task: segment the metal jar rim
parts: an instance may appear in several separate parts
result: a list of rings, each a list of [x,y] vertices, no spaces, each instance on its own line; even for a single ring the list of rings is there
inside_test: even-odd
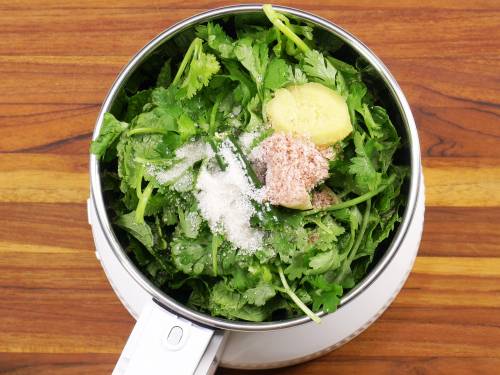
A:
[[[415,122],[408,103],[401,89],[392,75],[378,57],[358,39],[338,26],[323,18],[294,8],[279,6],[272,6],[278,11],[299,17],[331,32],[341,39],[367,60],[379,74],[390,91],[399,109],[408,137],[408,144],[410,152],[410,180],[407,203],[402,221],[388,249],[371,271],[362,281],[341,298],[339,308],[347,304],[363,292],[382,273],[397,251],[410,226],[415,211],[420,182],[421,167],[419,142]],[[121,264],[140,286],[162,305],[173,312],[191,320],[216,328],[241,331],[261,331],[281,329],[309,322],[311,318],[304,316],[283,321],[263,322],[259,323],[236,321],[213,317],[187,307],[167,295],[154,285],[146,276],[141,273],[123,250],[115,235],[106,212],[101,186],[98,158],[91,154],[90,159],[90,172],[91,198],[96,211],[98,223],[92,223],[101,227],[108,243]],[[118,76],[108,93],[100,111],[93,134],[93,140],[98,136],[105,112],[109,111],[122,85],[142,62],[162,43],[179,32],[196,24],[225,15],[262,11],[262,5],[253,5],[249,4],[217,8],[195,15],[180,22],[163,31],[146,45],[131,59]],[[317,314],[323,316],[324,312]]]

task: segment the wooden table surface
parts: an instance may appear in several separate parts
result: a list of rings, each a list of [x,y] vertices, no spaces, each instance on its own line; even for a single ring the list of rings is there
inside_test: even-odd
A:
[[[0,374],[110,374],[134,322],[113,293],[95,257],[85,204],[88,193],[88,146],[99,106],[121,67],[144,43],[177,20],[227,2],[139,0],[70,2],[65,0],[0,0]],[[362,335],[338,350],[307,364],[261,374],[338,374],[342,373],[399,374],[499,374],[500,360],[500,5],[498,1],[387,0],[321,1],[292,1],[289,5],[309,10],[329,19],[357,35],[381,57],[399,81],[413,109],[420,135],[427,195],[426,221],[422,244],[414,270],[400,295],[382,317]],[[243,372],[220,369],[220,374],[239,374]]]

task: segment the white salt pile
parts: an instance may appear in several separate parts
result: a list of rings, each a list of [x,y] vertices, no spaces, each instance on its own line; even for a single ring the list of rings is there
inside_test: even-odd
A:
[[[160,168],[154,165],[148,165],[146,169],[149,174],[155,177],[160,184],[170,184],[178,179],[193,165],[197,162],[205,158],[213,156],[213,152],[209,144],[199,141],[188,143],[176,150],[176,158],[179,160],[171,168],[165,169]]]
[[[250,219],[256,213],[251,201],[262,202],[264,194],[263,189],[258,189],[250,183],[242,161],[234,154],[232,142],[225,140],[220,148],[220,153],[227,166],[226,171],[210,171],[203,167],[199,174],[196,187],[199,190],[196,195],[202,216],[207,220],[211,229],[214,233],[224,233],[229,241],[246,253],[250,254],[262,246],[263,232],[250,226]]]

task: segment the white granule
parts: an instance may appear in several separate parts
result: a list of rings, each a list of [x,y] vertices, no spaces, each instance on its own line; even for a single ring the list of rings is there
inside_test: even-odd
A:
[[[210,146],[206,143],[199,141],[188,143],[178,149],[177,149],[175,154],[178,162],[170,168],[166,170],[155,165],[148,165],[145,170],[151,175],[155,177],[160,184],[168,184],[173,182],[183,175],[187,169],[200,160],[213,156],[213,152]]]
[[[240,135],[239,140],[240,145],[244,152],[248,153],[251,149],[251,147],[253,142],[260,134],[261,133],[255,131],[253,132],[245,132]]]
[[[233,145],[228,139],[222,143],[219,152],[227,165],[226,171],[224,172],[227,176],[230,183],[238,187],[242,194],[258,202],[262,202],[264,195],[264,191],[255,187],[250,181],[249,176],[247,175],[243,160],[241,160],[233,150]]]
[[[198,232],[202,222],[202,218],[200,216],[197,212],[191,211],[193,212],[190,212],[186,215],[185,220],[193,233],[197,235]]]
[[[241,109],[242,109],[240,105],[234,107],[231,113],[234,116],[240,115],[238,114],[241,113]]]
[[[229,241],[249,255],[262,246],[263,232],[250,226],[250,219],[256,213],[251,201],[262,202],[264,191],[256,188],[250,183],[242,162],[233,151],[233,145],[227,140],[220,146],[220,153],[227,165],[226,170],[210,172],[206,167],[200,171],[196,186],[199,191],[196,195],[201,213],[208,223],[213,232],[224,233]]]
[[[193,172],[189,171],[188,171],[183,174],[173,183],[172,188],[174,190],[178,192],[186,192],[192,190],[193,185],[194,181],[194,177]]]
[[[212,149],[209,144],[201,141],[194,141],[196,142],[191,142],[184,145],[176,150],[176,158],[183,158],[186,160],[191,160],[193,164],[197,161],[203,159],[204,157],[213,155]]]

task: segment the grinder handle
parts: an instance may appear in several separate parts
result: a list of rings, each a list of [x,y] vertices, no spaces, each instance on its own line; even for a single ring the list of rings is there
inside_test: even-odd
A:
[[[227,335],[222,331],[201,326],[168,311],[158,303],[152,299],[144,308],[131,334],[113,371],[113,375],[197,375],[214,374],[220,358]]]

